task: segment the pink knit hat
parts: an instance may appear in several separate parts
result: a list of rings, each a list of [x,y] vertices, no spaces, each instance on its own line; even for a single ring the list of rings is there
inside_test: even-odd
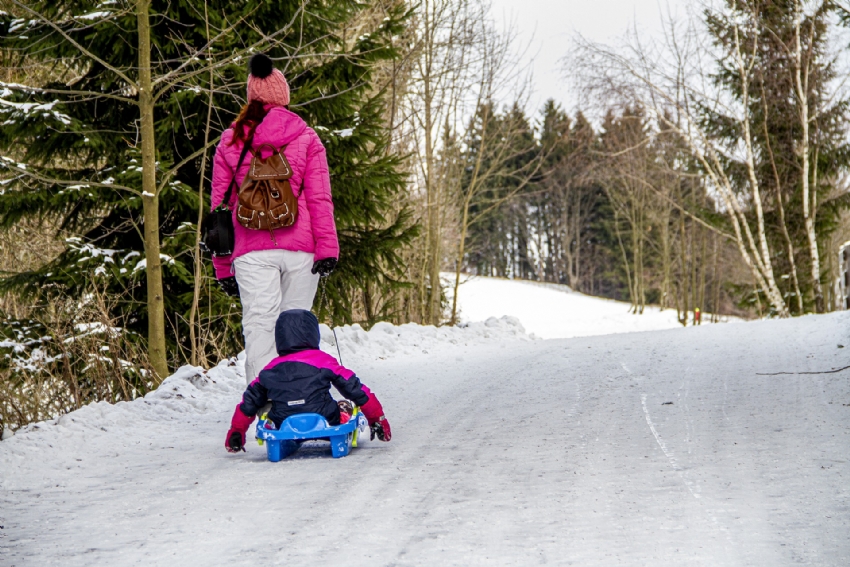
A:
[[[248,102],[256,100],[269,104],[280,106],[287,106],[290,101],[290,92],[288,84],[282,72],[274,68],[271,59],[264,54],[260,53],[253,56],[249,62],[249,74],[247,82],[247,90]]]

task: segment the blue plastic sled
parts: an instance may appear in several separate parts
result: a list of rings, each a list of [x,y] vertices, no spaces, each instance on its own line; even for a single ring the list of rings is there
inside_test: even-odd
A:
[[[256,438],[266,443],[268,460],[272,462],[277,462],[295,452],[305,440],[318,439],[329,439],[331,447],[333,458],[345,457],[350,451],[352,445],[356,446],[355,434],[360,426],[365,430],[367,422],[365,416],[358,412],[352,417],[348,423],[331,427],[322,415],[314,413],[307,413],[294,415],[284,420],[279,430],[265,428],[266,420],[260,419],[256,427]]]

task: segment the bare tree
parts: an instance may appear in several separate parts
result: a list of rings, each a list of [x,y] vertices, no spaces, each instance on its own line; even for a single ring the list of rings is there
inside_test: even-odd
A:
[[[701,168],[709,195],[726,216],[742,257],[776,316],[805,311],[804,295],[817,312],[826,309],[821,253],[834,223],[819,222],[818,215],[835,182],[846,162],[841,153],[846,111],[845,77],[836,77],[834,56],[829,54],[830,13],[846,11],[844,4],[818,0],[730,0],[705,7],[702,20],[692,19],[684,25],[668,19],[663,43],[645,43],[634,32],[619,49],[578,40],[579,54],[575,59],[587,91],[621,100],[638,101],[649,109],[657,132],[669,132],[681,138]],[[833,219],[842,205],[836,202],[827,207]],[[807,275],[798,272],[801,265],[806,265]]]
[[[713,87],[710,77],[711,62],[714,55],[706,41],[692,25],[682,33],[671,22],[667,36],[665,51],[642,43],[635,36],[620,50],[580,39],[577,43],[576,55],[572,61],[588,91],[605,97],[637,101],[645,107],[658,130],[671,132],[680,137],[704,171],[710,190],[715,194],[730,222],[740,254],[758,285],[763,290],[776,314],[783,317],[788,316],[789,311],[774,275],[773,260],[765,229],[763,195],[755,170],[755,150],[751,127],[750,104],[752,71],[756,61],[756,45],[743,45],[744,36],[739,23],[733,21],[728,56],[743,79],[740,86],[742,102],[738,104]],[[726,115],[735,117],[736,124],[742,133],[742,138],[736,147],[728,147],[703,125],[698,112],[703,108],[722,109]],[[747,182],[742,188],[736,183],[729,164],[735,157],[745,164]],[[749,212],[755,217],[755,227],[750,222]]]
[[[497,120],[493,113],[493,101],[509,97],[519,100],[527,84],[526,72],[517,65],[517,45],[514,31],[499,32],[489,17],[490,6],[487,0],[426,0],[421,4],[415,24],[416,31],[406,84],[408,89],[400,102],[401,128],[412,142],[416,175],[414,189],[421,195],[424,223],[426,227],[419,285],[424,302],[424,321],[435,325],[442,322],[442,288],[440,272],[448,258],[454,258],[457,270],[461,269],[465,241],[469,225],[469,204],[479,197],[481,189],[498,174],[491,167],[473,169],[471,185],[463,185],[464,170],[459,161],[474,127],[474,117],[481,119],[488,145],[484,150],[487,158],[495,156],[488,130]],[[460,242],[461,255],[454,254],[455,242]],[[510,152],[503,147],[503,158],[508,159]],[[452,322],[456,319],[456,308],[453,308]]]
[[[480,0],[423,0],[414,23],[414,45],[407,67],[406,90],[399,107],[401,129],[412,145],[415,165],[415,186],[421,193],[424,206],[423,218],[426,229],[422,259],[426,265],[420,272],[419,286],[424,303],[424,322],[439,324],[442,318],[440,272],[443,262],[447,207],[450,201],[453,171],[442,164],[442,159],[450,159],[443,151],[445,143],[456,135],[457,127],[470,112],[470,100],[475,101],[481,57],[480,45],[486,33],[484,25],[489,6]]]
[[[604,124],[603,142],[606,153],[605,167],[598,176],[614,209],[614,230],[620,247],[629,288],[629,295],[634,313],[643,313],[647,298],[647,289],[645,264],[648,229],[650,225],[649,213],[652,196],[648,187],[652,157],[648,147],[650,139],[645,130],[645,120],[641,108],[625,109],[622,117],[615,119],[609,114]],[[623,231],[620,219],[627,225],[625,231],[629,238],[628,247],[623,241]],[[632,253],[627,255],[627,248]]]

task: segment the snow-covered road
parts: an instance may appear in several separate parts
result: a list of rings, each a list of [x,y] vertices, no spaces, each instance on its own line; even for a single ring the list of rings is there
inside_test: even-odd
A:
[[[850,556],[850,370],[827,374],[766,374],[823,371],[850,365],[850,313],[826,316],[563,340],[466,342],[433,339],[395,353],[365,349],[344,359],[381,397],[394,429],[392,443],[368,443],[337,461],[320,449],[305,450],[278,464],[267,463],[264,450],[251,441],[246,455],[228,455],[222,445],[229,417],[245,382],[224,366],[193,382],[175,378],[147,400],[116,406],[98,404],[0,442],[0,565],[371,565],[849,565]]]

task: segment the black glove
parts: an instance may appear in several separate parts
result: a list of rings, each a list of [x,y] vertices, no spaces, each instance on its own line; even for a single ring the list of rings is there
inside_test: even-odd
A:
[[[235,430],[231,430],[229,437],[228,436],[226,447],[229,452],[233,453],[241,451],[245,452],[244,443],[244,435],[240,432]]]
[[[237,282],[235,276],[224,278],[217,280],[218,286],[223,292],[229,296],[234,297],[239,297],[239,287]]]
[[[337,259],[332,257],[319,260],[314,263],[310,273],[314,274],[318,274],[322,277],[328,277],[337,265]]]

